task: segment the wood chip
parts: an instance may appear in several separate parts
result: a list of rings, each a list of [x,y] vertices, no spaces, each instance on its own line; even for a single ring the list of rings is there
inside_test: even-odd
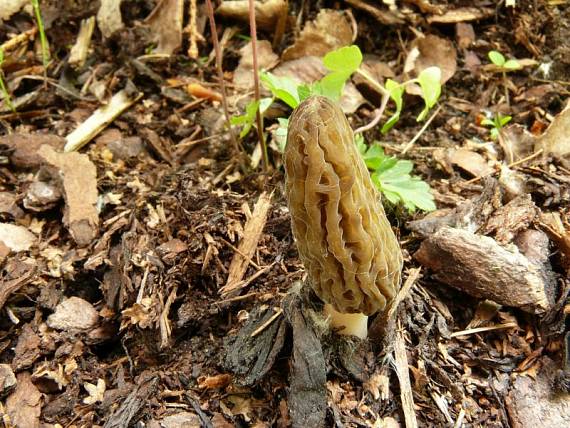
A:
[[[65,205],[64,222],[69,229],[72,236],[79,246],[85,246],[92,242],[98,232],[99,216],[96,207],[98,195],[97,188],[97,175],[96,168],[87,155],[76,153],[58,153],[52,148],[48,146],[42,146],[38,152],[49,165],[56,168],[57,172],[53,174],[55,178],[61,178],[66,206]]]
[[[225,286],[220,289],[221,297],[226,298],[239,293],[241,289],[241,285],[239,284],[242,280],[245,274],[250,261],[254,254],[260,237],[266,222],[271,203],[272,194],[268,194],[264,192],[260,196],[254,207],[253,214],[248,219],[244,228],[243,238],[242,238],[230,265],[227,281]]]

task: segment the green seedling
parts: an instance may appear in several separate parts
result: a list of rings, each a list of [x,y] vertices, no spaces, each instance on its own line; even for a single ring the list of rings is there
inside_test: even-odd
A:
[[[50,59],[50,54],[49,47],[44,27],[43,21],[39,4],[39,0],[31,0],[40,36],[40,40],[42,55],[42,63],[44,67],[44,70],[46,70]]]
[[[504,55],[497,51],[493,50],[488,53],[488,56],[492,63],[496,66],[503,72],[508,72],[518,70],[522,68],[521,64],[515,59],[506,59]]]
[[[521,69],[522,69],[522,65],[515,59],[506,59],[504,55],[497,51],[493,50],[488,53],[488,56],[492,63],[497,67],[499,72],[501,72],[503,79],[503,83],[505,94],[505,98],[508,104],[510,105],[508,85],[507,82],[507,73]]]
[[[357,135],[356,140],[357,147],[371,173],[371,177],[373,182],[389,202],[396,205],[401,203],[411,213],[415,212],[417,208],[424,211],[432,211],[436,209],[434,198],[429,185],[418,177],[410,175],[413,168],[413,163],[408,160],[402,160],[392,156],[386,156],[381,146],[376,143],[370,146],[365,145],[362,135]]]
[[[386,133],[398,122],[403,106],[403,96],[406,85],[419,84],[425,104],[424,108],[417,117],[418,122],[424,120],[429,112],[436,105],[441,93],[441,70],[437,67],[430,67],[423,70],[417,78],[401,83],[388,79],[384,87],[361,68],[362,60],[362,54],[358,46],[352,45],[328,53],[323,59],[323,63],[329,72],[322,79],[311,84],[300,84],[290,77],[280,77],[268,72],[261,73],[261,82],[271,93],[274,99],[280,100],[293,109],[302,101],[312,95],[323,95],[335,101],[340,99],[346,83],[354,73],[360,74],[382,93],[384,97],[381,108],[381,115],[389,100],[393,101],[395,110],[382,127],[382,132]],[[239,122],[243,127],[242,133],[243,137],[252,129],[254,117],[246,113]],[[244,118],[249,118],[249,122]],[[248,129],[245,133],[243,129]]]
[[[0,48],[0,91],[2,94],[4,104],[13,112],[17,112],[13,103],[4,80],[4,76],[3,72],[2,67],[4,60],[4,54],[3,49]]]
[[[490,136],[492,140],[497,140],[500,134],[502,128],[512,120],[512,117],[508,115],[502,115],[501,113],[497,113],[493,119],[486,118],[481,121],[481,125],[490,127]]]

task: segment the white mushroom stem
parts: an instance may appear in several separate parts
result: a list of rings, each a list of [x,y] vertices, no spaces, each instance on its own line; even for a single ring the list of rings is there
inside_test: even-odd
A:
[[[364,340],[367,338],[368,326],[368,316],[361,313],[341,313],[335,310],[331,304],[324,304],[324,314],[328,316],[331,328],[338,330],[338,333],[344,335],[352,335]]]

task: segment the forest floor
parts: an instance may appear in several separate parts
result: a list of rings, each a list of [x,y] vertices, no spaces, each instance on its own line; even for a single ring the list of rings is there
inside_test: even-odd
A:
[[[363,66],[377,81],[409,79],[430,65],[442,69],[442,95],[424,122],[415,121],[424,101],[414,94],[405,94],[401,119],[386,135],[375,125],[362,132],[367,145],[380,144],[387,155],[413,162],[413,172],[431,187],[437,211],[428,213],[385,202],[386,211],[404,253],[403,287],[390,343],[381,342],[372,316],[369,341],[359,342],[323,330],[316,297],[307,290],[293,297],[290,290],[307,279],[291,232],[277,122],[292,111],[285,103],[274,102],[265,115],[269,165],[263,163],[255,130],[236,143],[230,136],[222,103],[224,88],[230,116],[240,116],[253,98],[252,52],[246,1],[224,2],[216,17],[225,86],[220,83],[205,3],[183,0],[102,2],[52,0],[40,2],[50,58],[43,51],[36,17],[27,1],[12,0],[0,5],[0,75],[5,86],[0,98],[0,166],[0,413],[5,427],[286,427],[290,426],[383,427],[570,427],[570,337],[566,317],[570,310],[570,111],[565,109],[570,91],[570,2],[517,0],[513,2],[423,0],[387,1],[268,1],[257,6],[259,68],[307,82],[323,77],[322,56],[329,51],[354,44],[365,54]],[[354,75],[340,102],[354,130],[373,122],[382,98],[373,85]],[[304,327],[316,332],[327,378],[311,374],[311,357],[302,368]],[[490,62],[490,50],[517,61],[512,70]],[[94,121],[119,104],[118,109],[93,127]],[[62,149],[76,140],[83,146],[69,152]],[[285,303],[300,296],[313,303]],[[503,120],[494,129],[484,119]]]

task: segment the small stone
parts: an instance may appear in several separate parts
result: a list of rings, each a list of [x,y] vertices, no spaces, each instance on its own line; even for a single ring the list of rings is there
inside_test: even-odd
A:
[[[80,298],[74,296],[63,301],[57,306],[55,312],[48,317],[47,321],[48,327],[58,330],[64,330],[70,332],[85,331],[93,328],[97,325],[99,318],[98,313],[90,303]]]
[[[163,418],[160,422],[160,426],[164,428],[198,428],[202,426],[200,418],[195,414],[188,412],[181,412],[173,415],[167,416]]]
[[[25,227],[17,225],[5,223],[0,223],[0,241],[13,252],[28,251],[32,245],[36,242],[36,236]]]
[[[32,211],[39,212],[45,211],[53,208],[61,200],[62,195],[59,189],[55,184],[41,181],[37,181],[32,183],[29,188],[23,202],[25,208]]]

